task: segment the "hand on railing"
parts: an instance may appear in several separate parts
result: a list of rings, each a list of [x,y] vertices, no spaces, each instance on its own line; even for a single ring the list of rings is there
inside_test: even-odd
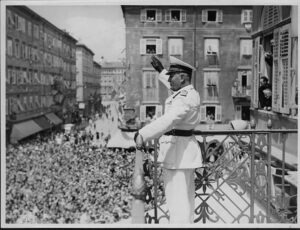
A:
[[[134,140],[136,144],[136,148],[139,150],[142,150],[144,147],[144,143],[143,138],[137,131],[134,136]]]

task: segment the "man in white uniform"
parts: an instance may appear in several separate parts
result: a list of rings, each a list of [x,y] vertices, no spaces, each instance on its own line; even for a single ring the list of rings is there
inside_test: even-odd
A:
[[[135,138],[137,148],[141,149],[144,143],[155,138],[159,138],[160,148],[158,162],[161,162],[164,172],[164,182],[167,205],[170,215],[170,223],[181,223],[185,224],[194,222],[194,204],[195,198],[194,169],[202,166],[202,160],[201,151],[196,139],[192,133],[193,129],[200,123],[200,97],[198,93],[191,84],[192,71],[196,69],[188,64],[174,57],[170,56],[170,66],[169,71],[166,71],[159,60],[153,56],[151,64],[160,74],[160,80],[168,77],[168,81],[173,94],[166,99],[165,104],[165,111],[163,115],[141,129],[136,133]]]

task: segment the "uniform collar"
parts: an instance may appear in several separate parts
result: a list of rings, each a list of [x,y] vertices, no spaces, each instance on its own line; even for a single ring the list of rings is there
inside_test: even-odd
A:
[[[190,90],[194,88],[192,84],[190,84],[182,88],[177,91],[173,92],[173,94],[171,96],[173,97],[177,94],[181,92],[183,90]]]

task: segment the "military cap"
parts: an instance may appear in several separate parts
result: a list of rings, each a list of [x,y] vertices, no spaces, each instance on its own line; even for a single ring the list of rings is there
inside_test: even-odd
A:
[[[197,70],[194,67],[184,62],[179,59],[172,56],[170,56],[170,66],[168,72],[167,71],[166,75],[171,75],[173,73],[183,72],[187,73],[191,75],[194,70]]]

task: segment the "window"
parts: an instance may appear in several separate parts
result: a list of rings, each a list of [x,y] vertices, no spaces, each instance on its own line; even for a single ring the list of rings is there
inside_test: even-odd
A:
[[[242,71],[238,71],[238,76],[235,87],[235,92],[237,95],[248,96],[252,96],[250,95],[251,91],[251,75],[252,75],[250,70],[240,70]]]
[[[203,105],[205,106],[200,106],[200,121],[202,122],[215,121],[220,122],[222,117],[221,115],[222,107],[218,105]]]
[[[18,21],[16,29],[19,31],[23,31],[21,32],[26,33],[26,21],[23,17],[17,16],[17,21]]]
[[[11,67],[7,67],[6,82],[8,84],[10,84],[12,80],[11,81],[12,75],[12,68]]]
[[[293,91],[291,87],[291,82],[293,79],[291,68],[291,51],[290,24],[274,29],[273,34],[262,37],[262,41],[260,44],[260,37],[255,38],[254,54],[253,81],[253,86],[252,105],[255,109],[259,107],[264,108],[261,104],[261,99],[264,95],[268,100],[269,108],[274,112],[290,114],[291,104],[291,95]],[[260,89],[259,82],[265,76],[268,80],[268,88],[272,90],[264,91],[262,87]]]
[[[23,96],[23,109],[24,107],[23,111],[29,110],[28,109],[28,103],[27,96]]]
[[[219,22],[219,23],[223,22],[223,14],[222,10],[218,10],[210,9],[208,10],[202,10],[202,22]]]
[[[252,23],[252,16],[253,18],[252,14],[253,16],[252,10],[242,10],[241,18],[241,22],[242,24],[247,23]]]
[[[30,70],[28,72],[28,84],[32,84],[34,81],[33,76],[33,72],[34,71]]]
[[[29,103],[28,101],[29,108],[34,109],[35,107],[33,101],[33,96],[31,96],[33,95],[29,96]]]
[[[12,70],[11,75],[11,84],[16,84],[16,72],[13,68]]]
[[[38,49],[35,47],[33,47],[33,60],[36,62],[40,61],[39,60],[38,53]]]
[[[165,21],[168,22],[186,22],[186,10],[176,9],[177,10],[173,9],[175,10],[166,10],[165,15]]]
[[[158,76],[156,71],[143,71],[143,101],[150,101],[157,102],[159,98],[158,97]]]
[[[26,47],[25,42],[22,42],[21,47],[21,58],[25,60],[26,59],[25,50],[25,45]]]
[[[182,55],[183,53],[183,39],[179,38],[170,38],[168,41],[168,47],[169,55]]]
[[[39,39],[39,26],[35,24],[33,26],[33,34],[34,38]]]
[[[144,9],[142,10],[141,11],[141,22],[161,22],[162,20],[162,11],[157,9]]]
[[[291,44],[292,55],[291,56],[291,75],[290,88],[288,89],[291,89],[290,98],[290,104],[292,111],[292,115],[295,116],[297,115],[298,107],[298,64],[297,66],[298,60],[298,37],[292,37]]]
[[[32,24],[29,20],[27,26],[28,26],[28,30],[27,31],[29,36],[32,37]]]
[[[140,39],[140,54],[145,55],[145,54],[149,55],[154,54],[162,54],[162,39],[150,38],[146,38],[148,39]]]
[[[263,16],[262,21],[262,25],[263,29],[266,29],[271,27],[276,24],[280,21],[280,13],[279,6],[264,6],[262,14]]]
[[[23,69],[22,73],[23,83],[23,84],[27,84],[28,82],[27,72],[26,69]]]
[[[7,38],[7,55],[12,56],[13,54],[13,40],[11,38]]]
[[[15,22],[13,13],[9,10],[5,11],[7,12],[7,17],[8,27],[10,28],[14,28],[15,24]]]
[[[13,55],[17,58],[20,58],[20,45],[19,40],[16,40],[15,43],[15,50],[14,48],[15,54]]]
[[[140,121],[142,122],[146,122],[149,118],[152,119],[155,117],[157,118],[161,116],[162,116],[162,106],[160,105],[141,105],[140,108]]]
[[[204,48],[205,55],[205,59],[209,65],[218,65],[219,61],[218,62],[219,56],[219,39],[209,38],[207,39],[205,39],[205,50]]]
[[[243,55],[248,56],[252,55],[252,40],[250,39],[241,39],[240,42],[240,55],[243,56]]]
[[[208,72],[204,72],[204,101],[218,101],[219,93],[219,73],[215,71],[206,71]]]

